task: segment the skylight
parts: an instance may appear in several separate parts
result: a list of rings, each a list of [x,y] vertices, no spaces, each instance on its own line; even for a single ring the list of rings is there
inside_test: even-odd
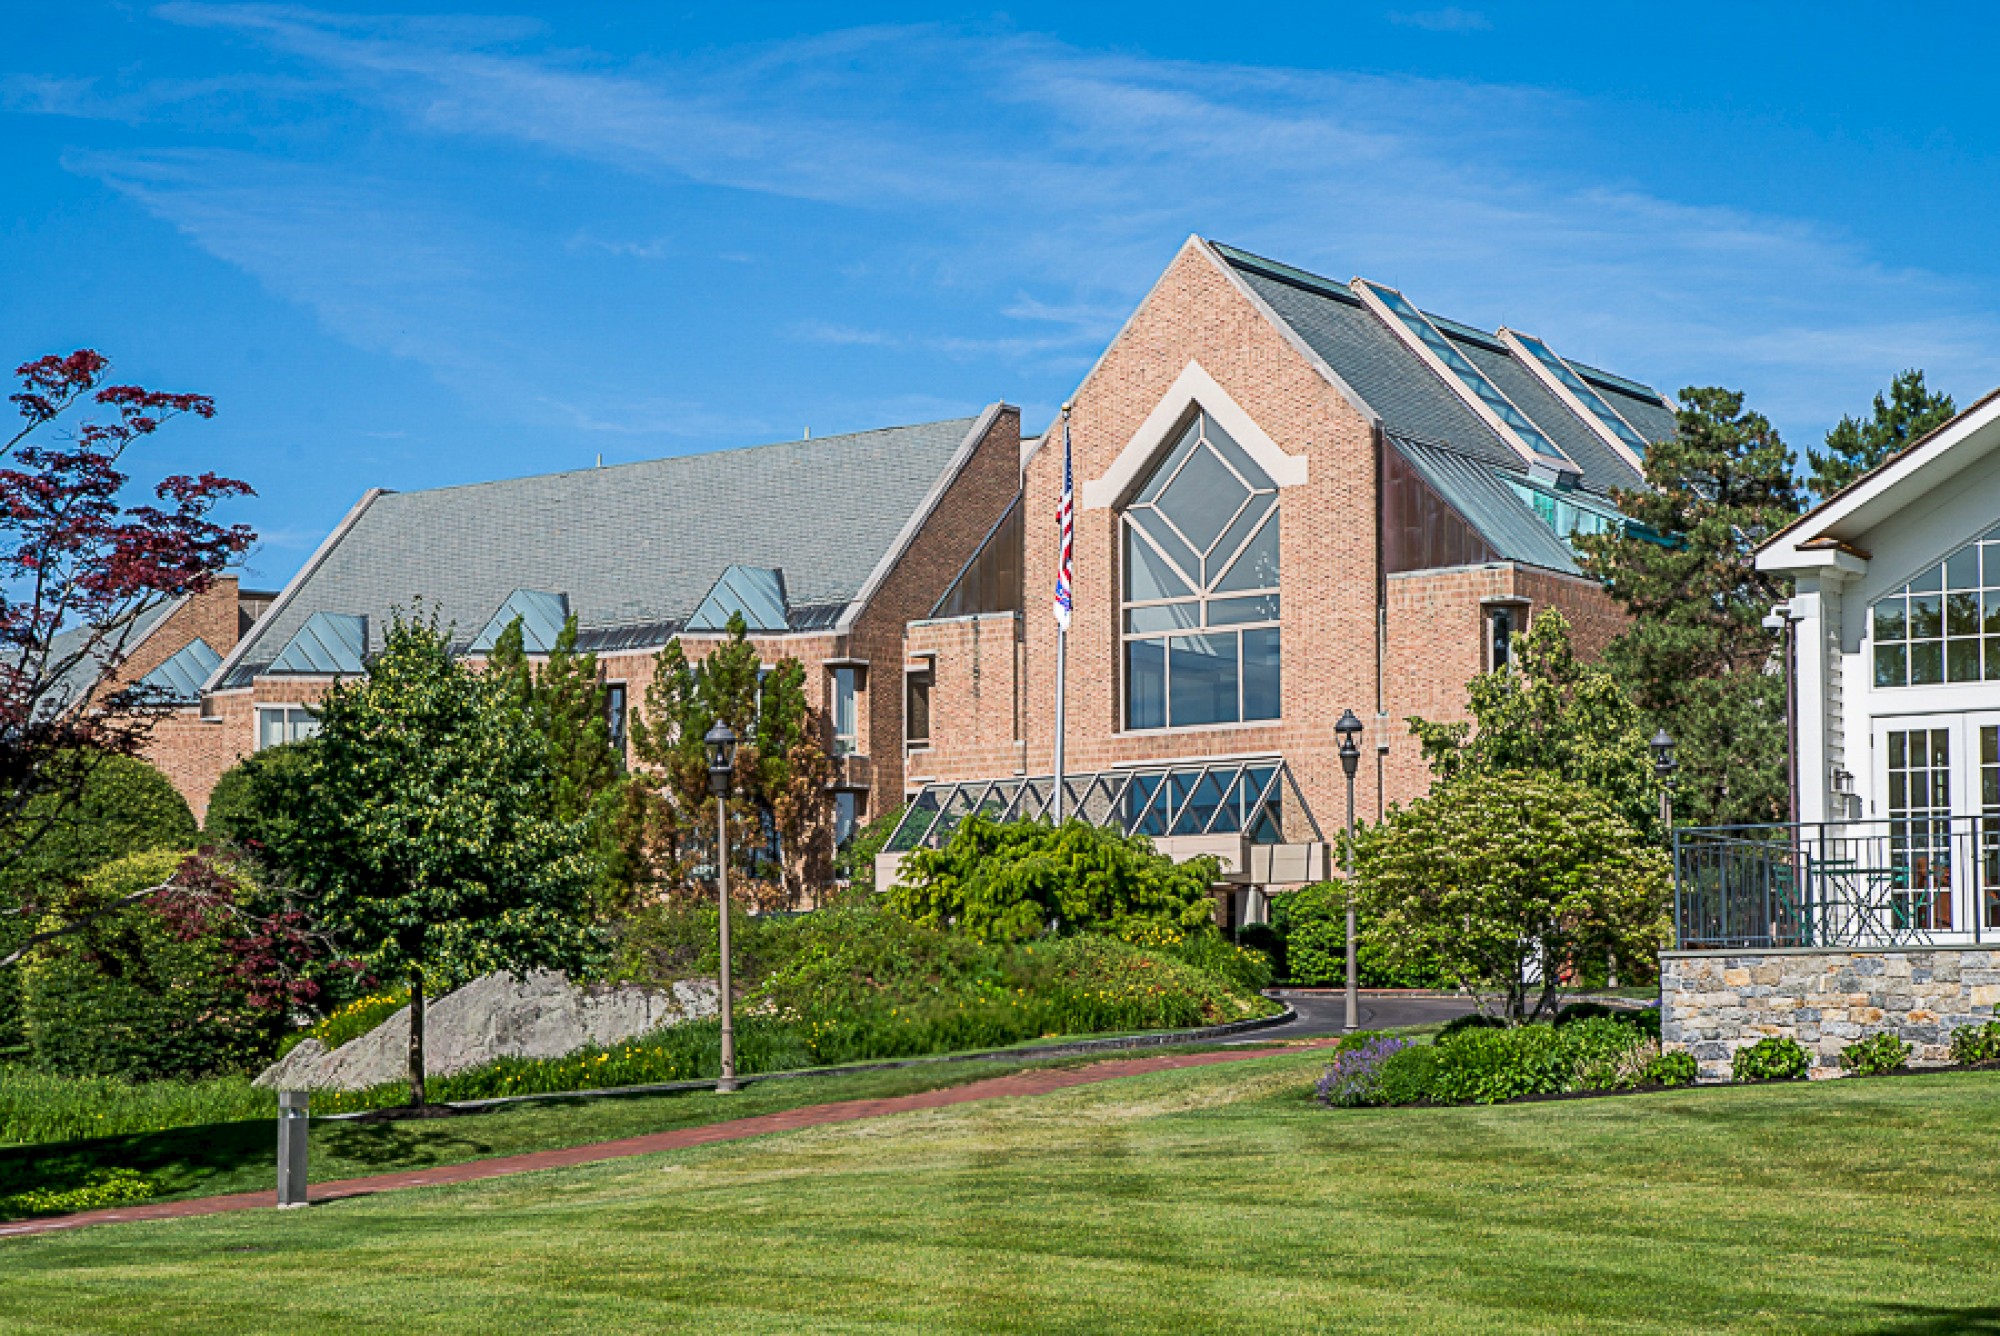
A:
[[[1614,445],[1629,453],[1634,464],[1641,464],[1649,443],[1612,406],[1541,339],[1509,330],[1503,330],[1502,335],[1528,354],[1527,364],[1557,395],[1583,411],[1582,415]]]
[[[1475,403],[1529,462],[1550,464],[1562,471],[1575,473],[1576,467],[1551,440],[1426,317],[1397,290],[1359,278],[1355,285],[1387,311],[1408,340],[1443,366]]]

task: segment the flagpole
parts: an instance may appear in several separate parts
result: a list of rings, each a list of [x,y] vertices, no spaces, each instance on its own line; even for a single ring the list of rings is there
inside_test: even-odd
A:
[[[1055,695],[1054,780],[1053,821],[1059,827],[1064,820],[1065,776],[1067,618],[1059,613]],[[1066,402],[1061,408],[1064,439],[1063,480],[1065,511],[1062,522],[1071,528],[1059,533],[1059,568],[1067,567],[1068,553],[1062,549],[1073,541],[1073,502],[1069,424],[1072,405]],[[1063,568],[1059,573],[1059,580],[1069,572]]]

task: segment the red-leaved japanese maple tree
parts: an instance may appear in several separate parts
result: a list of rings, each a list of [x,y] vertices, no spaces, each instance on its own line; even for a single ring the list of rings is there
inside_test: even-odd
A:
[[[49,355],[16,368],[21,390],[11,396],[23,423],[0,447],[0,871],[16,858],[81,786],[92,756],[141,750],[156,719],[173,707],[163,694],[136,686],[113,687],[108,680],[134,646],[144,618],[168,600],[200,593],[254,541],[249,527],[214,523],[213,509],[226,499],[253,494],[248,484],[211,473],[166,476],[134,505],[124,461],[129,450],[177,416],[213,417],[216,408],[209,397],[107,383],[109,362],[86,348],[65,356]]]

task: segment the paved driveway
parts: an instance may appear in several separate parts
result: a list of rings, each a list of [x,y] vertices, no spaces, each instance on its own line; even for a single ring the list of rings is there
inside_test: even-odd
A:
[[[1448,1020],[1475,1010],[1470,999],[1446,996],[1372,995],[1363,991],[1358,1000],[1359,1022],[1362,1029],[1386,1029]],[[1286,993],[1282,995],[1298,1014],[1298,1019],[1284,1026],[1256,1031],[1239,1042],[1260,1042],[1341,1034],[1344,1030],[1345,1003],[1343,994]]]

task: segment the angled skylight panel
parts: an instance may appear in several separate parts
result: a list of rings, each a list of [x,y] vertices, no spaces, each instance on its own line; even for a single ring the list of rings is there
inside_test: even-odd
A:
[[[726,568],[684,627],[687,631],[720,633],[726,630],[731,614],[740,614],[750,632],[781,633],[789,630],[788,606],[782,571],[771,568],[732,565]]]
[[[315,675],[359,674],[365,671],[366,631],[367,620],[364,616],[323,612],[313,613],[274,659],[267,672]]]
[[[182,703],[192,703],[200,699],[202,685],[220,664],[222,658],[203,640],[197,637],[154,668],[141,679],[140,685],[158,693],[167,700]]]
[[[532,654],[545,654],[551,652],[569,615],[567,598],[564,594],[518,588],[511,593],[470,646],[469,652],[479,654],[491,652],[500,636],[517,617],[522,621],[523,651]]]
[[[1643,470],[1643,457],[1650,443],[1567,363],[1539,338],[1503,328],[1500,332],[1502,339],[1524,356],[1522,360],[1546,386],[1636,468]]]
[[[1459,389],[1468,402],[1530,464],[1540,464],[1564,473],[1576,474],[1576,467],[1559,448],[1480,371],[1428,318],[1395,289],[1357,278],[1353,287],[1419,355],[1431,363]]]

